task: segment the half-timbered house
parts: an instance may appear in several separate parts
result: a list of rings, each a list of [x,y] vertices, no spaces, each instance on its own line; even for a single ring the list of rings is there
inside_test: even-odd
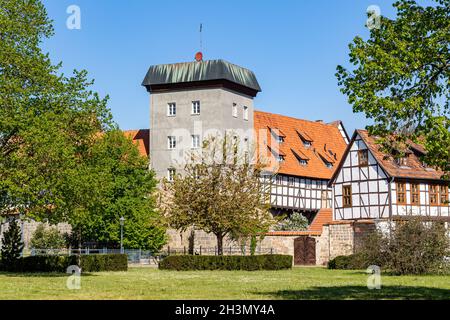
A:
[[[329,124],[319,121],[309,121],[271,113],[255,111],[254,116],[254,124],[258,151],[269,164],[267,172],[263,177],[266,184],[270,184],[270,200],[274,213],[294,211],[300,212],[311,218],[322,208],[331,208],[332,202],[332,194],[329,181],[339,164],[348,143],[348,137],[341,122],[339,121]]]
[[[366,130],[356,130],[344,155],[341,164],[331,180],[330,184],[333,189],[333,202],[334,220],[387,219],[402,219],[408,216],[415,215],[427,216],[433,219],[440,219],[450,221],[449,188],[448,182],[442,179],[443,172],[429,167],[420,159],[425,152],[422,146],[411,142],[403,158],[395,158],[382,152],[379,144],[377,144],[376,137],[370,136]]]

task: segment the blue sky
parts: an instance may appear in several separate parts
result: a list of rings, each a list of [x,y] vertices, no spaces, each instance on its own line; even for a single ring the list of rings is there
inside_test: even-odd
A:
[[[127,1],[109,0],[44,0],[49,16],[54,20],[55,36],[44,42],[44,49],[49,52],[54,63],[63,61],[63,73],[69,73],[74,69],[87,69],[91,78],[95,79],[94,89],[102,95],[110,94],[109,105],[116,121],[122,129],[149,128],[149,95],[141,85],[149,65],[156,64],[192,61],[199,48],[199,24],[203,23],[203,47],[204,59],[223,59],[250,69],[255,73],[262,89],[255,101],[256,109],[311,120],[332,121],[338,119],[343,120],[349,134],[356,128],[363,128],[369,122],[361,115],[355,115],[339,90],[334,74],[338,64],[346,64],[348,59],[348,45],[356,34],[367,38],[368,32],[365,26],[368,5],[377,4],[383,15],[394,18],[393,1],[376,0],[266,1],[235,0],[221,1],[175,1],[131,0]],[[74,4],[81,8],[81,30],[70,30],[66,27],[67,7]]]

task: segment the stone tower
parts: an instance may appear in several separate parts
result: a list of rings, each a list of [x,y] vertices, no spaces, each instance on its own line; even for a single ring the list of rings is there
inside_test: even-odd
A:
[[[242,141],[251,144],[253,139],[253,118],[254,110],[253,99],[261,90],[253,72],[249,70],[227,62],[223,60],[214,60],[204,61],[200,60],[186,63],[155,65],[150,67],[142,84],[150,94],[150,152],[151,166],[159,179],[165,177],[169,179],[180,169],[188,151],[200,148],[203,140],[213,135],[222,134],[233,132]]]

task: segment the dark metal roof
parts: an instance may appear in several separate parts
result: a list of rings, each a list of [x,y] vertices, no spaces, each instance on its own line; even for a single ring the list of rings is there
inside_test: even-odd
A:
[[[198,61],[183,63],[156,65],[150,67],[142,83],[143,86],[150,87],[156,85],[185,83],[202,81],[221,80],[226,80],[251,89],[260,93],[261,89],[253,72],[249,70],[222,60],[209,60],[196,62]]]

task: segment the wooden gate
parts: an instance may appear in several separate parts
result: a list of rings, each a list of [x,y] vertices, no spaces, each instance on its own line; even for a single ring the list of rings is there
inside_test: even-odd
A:
[[[316,265],[316,242],[314,238],[307,236],[300,236],[294,240],[294,265]]]

